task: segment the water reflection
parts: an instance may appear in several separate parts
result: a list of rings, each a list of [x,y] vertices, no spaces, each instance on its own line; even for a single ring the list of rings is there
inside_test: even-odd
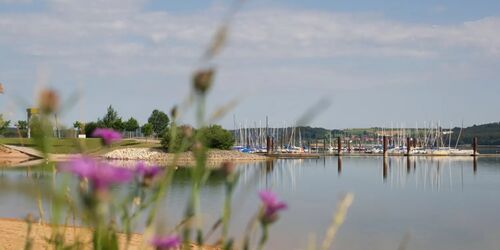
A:
[[[263,189],[274,189],[291,207],[273,228],[269,249],[306,249],[308,234],[324,235],[339,195],[345,192],[355,192],[356,199],[344,226],[339,233],[336,249],[387,249],[398,244],[409,228],[413,232],[408,249],[495,249],[500,243],[497,236],[500,232],[500,227],[496,222],[500,221],[500,200],[495,198],[500,195],[500,158],[446,157],[353,157],[343,156],[318,159],[288,160],[240,164],[238,168],[240,179],[235,191],[234,208],[234,221],[230,229],[236,234],[243,230],[248,220],[258,209],[257,191]],[[34,190],[41,190],[46,211],[50,211],[49,198],[42,187],[50,184],[53,176],[50,168],[22,168],[12,169],[2,168],[0,172],[0,217],[22,218],[28,213],[38,214]],[[182,216],[190,191],[189,168],[177,168],[170,192],[162,207],[162,218],[168,219],[167,225],[172,226]],[[224,194],[224,177],[215,171],[208,179],[202,191],[202,205],[207,228],[219,218]],[[123,186],[117,191],[126,193],[127,187]],[[64,175],[57,175],[57,180],[62,180]],[[481,212],[470,213],[473,209]]]
[[[429,189],[438,191],[445,187],[451,191],[458,185],[463,186],[463,170],[467,170],[476,175],[478,166],[477,158],[469,157],[408,157],[388,157],[383,159],[383,166],[382,175],[384,182],[388,182],[391,187],[404,187],[410,184],[414,184],[416,188]]]
[[[338,167],[337,173],[338,171],[338,176],[340,176],[342,172],[342,158],[343,157],[339,156],[338,157],[337,163]],[[325,158],[326,160],[326,157]]]

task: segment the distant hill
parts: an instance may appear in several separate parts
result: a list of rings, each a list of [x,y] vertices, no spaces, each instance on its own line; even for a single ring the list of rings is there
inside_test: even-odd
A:
[[[464,128],[460,137],[459,144],[470,144],[474,137],[478,137],[478,141],[480,145],[500,145],[500,121],[495,123],[491,123],[480,125],[474,125],[470,127]],[[460,131],[460,128],[453,128],[454,134],[453,140],[456,141],[456,136],[457,138]]]

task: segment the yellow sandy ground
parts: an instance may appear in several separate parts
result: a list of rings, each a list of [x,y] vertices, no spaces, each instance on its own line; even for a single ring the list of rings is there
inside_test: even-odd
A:
[[[13,250],[24,249],[26,238],[28,224],[26,222],[14,219],[0,219],[0,250]],[[52,230],[51,226],[34,223],[32,227],[31,237],[33,241],[33,250],[39,250],[52,249],[46,244],[46,239],[50,238]],[[75,227],[67,227],[61,229],[65,231],[65,237],[67,244],[71,244],[75,242],[75,234],[79,242],[87,242],[83,249],[92,249],[91,244],[91,231],[85,228]],[[143,237],[139,234],[133,234],[128,249],[131,250],[141,249],[141,245],[143,244]],[[125,249],[125,235],[119,235],[119,241],[120,249]],[[193,245],[191,247],[192,250],[218,250],[218,248],[206,247],[200,248]],[[142,249],[151,250],[150,246]]]

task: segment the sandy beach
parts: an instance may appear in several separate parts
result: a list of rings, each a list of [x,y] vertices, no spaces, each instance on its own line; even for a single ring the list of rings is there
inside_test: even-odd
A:
[[[6,218],[0,218],[0,250],[13,250],[24,249],[28,225],[25,221]],[[51,237],[52,228],[48,225],[42,225],[34,222],[32,225],[31,239],[33,240],[33,250],[41,250],[50,249],[48,244],[46,242],[46,238]],[[80,242],[84,242],[83,249],[92,249],[91,244],[91,232],[89,229],[78,227],[67,227],[60,230],[64,230],[64,234],[68,245],[74,243],[76,238]],[[128,250],[144,249],[151,250],[151,247],[142,248],[143,238],[141,234],[134,234],[133,233]],[[124,235],[118,235],[120,249],[125,249],[126,239]],[[196,250],[217,250],[220,248],[210,247],[206,247],[200,248],[192,244],[191,249]]]
[[[10,149],[1,145],[0,146],[0,166],[13,166],[22,164],[33,159],[33,157],[15,150]]]
[[[15,250],[24,248],[28,225],[26,222],[14,219],[4,219],[0,219],[0,250]],[[51,237],[52,228],[47,225],[43,225],[33,222],[32,227],[31,237],[33,241],[34,250],[48,249],[48,246],[45,239]],[[90,243],[91,235],[91,231],[87,229],[76,227],[67,227],[61,229],[65,231],[64,234],[68,244],[74,243],[76,238],[77,239],[82,242],[86,242],[84,249],[91,249]],[[134,234],[131,240],[129,249],[139,249],[142,241],[142,235]],[[125,239],[124,235],[119,235],[120,249],[125,248]]]

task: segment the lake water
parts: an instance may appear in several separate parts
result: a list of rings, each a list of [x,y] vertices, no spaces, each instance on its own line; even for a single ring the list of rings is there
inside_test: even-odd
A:
[[[257,195],[258,190],[271,189],[289,204],[289,209],[281,214],[280,220],[271,227],[268,249],[307,249],[308,241],[313,236],[320,245],[340,197],[347,192],[353,193],[355,197],[345,222],[338,234],[335,243],[335,249],[357,250],[374,249],[378,250],[397,249],[402,241],[408,241],[407,249],[500,249],[500,158],[478,158],[476,163],[470,158],[446,158],[412,157],[409,161],[403,157],[390,157],[385,163],[380,157],[342,157],[340,162],[336,156],[318,159],[296,160],[279,160],[272,162],[239,165],[240,179],[234,198],[234,219],[231,231],[237,235],[243,230],[248,221],[257,210],[259,203]],[[0,217],[21,218],[29,213],[38,214],[36,199],[17,190],[25,184],[52,182],[51,172],[35,170],[22,169],[0,169]],[[162,208],[162,217],[167,226],[173,226],[183,213],[190,190],[188,170],[180,168],[176,174],[171,191]],[[207,229],[220,215],[224,192],[224,183],[222,177],[212,176],[202,191],[202,206]]]

